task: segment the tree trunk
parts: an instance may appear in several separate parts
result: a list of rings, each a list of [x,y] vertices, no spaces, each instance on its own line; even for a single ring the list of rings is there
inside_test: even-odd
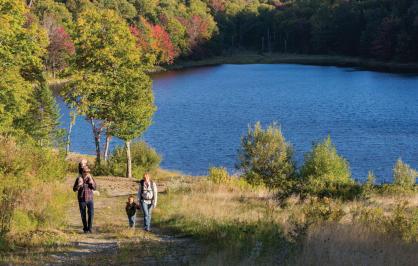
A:
[[[100,141],[101,133],[102,129],[101,128],[97,128],[95,123],[93,119],[91,118],[90,120],[92,127],[94,137],[95,141],[96,153],[96,164],[99,165],[101,164],[101,156]]]
[[[132,168],[131,155],[131,151],[130,147],[131,141],[126,141],[125,144],[126,144],[127,160],[127,166],[126,177],[128,178],[132,178]]]
[[[106,132],[106,140],[104,150],[104,161],[107,162],[108,160],[109,154],[109,150],[110,142],[112,138],[112,136]]]
[[[70,121],[69,128],[67,136],[66,145],[66,157],[70,151],[71,138],[72,130],[76,120],[76,113],[74,112],[70,112]]]

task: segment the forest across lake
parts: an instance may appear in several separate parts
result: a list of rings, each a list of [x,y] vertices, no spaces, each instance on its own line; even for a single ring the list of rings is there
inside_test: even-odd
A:
[[[143,138],[154,147],[163,156],[162,167],[181,171],[187,174],[198,175],[206,174],[209,166],[226,166],[230,172],[234,171],[241,136],[246,133],[248,125],[253,124],[258,121],[266,125],[275,121],[280,125],[287,140],[292,143],[297,163],[301,164],[304,154],[311,149],[313,142],[319,141],[330,135],[339,152],[349,161],[354,178],[364,181],[370,169],[376,174],[378,182],[390,182],[392,178],[392,169],[396,159],[400,158],[416,169],[418,165],[418,110],[416,106],[418,99],[418,76],[382,73],[344,68],[283,64],[273,65],[226,65],[206,67],[156,74],[153,78],[153,87],[157,108],[152,125]],[[94,154],[94,146],[91,128],[83,118],[79,116],[72,135],[72,150],[76,152]],[[63,126],[67,127],[69,121],[68,110],[60,100]],[[114,140],[112,146],[123,143]]]

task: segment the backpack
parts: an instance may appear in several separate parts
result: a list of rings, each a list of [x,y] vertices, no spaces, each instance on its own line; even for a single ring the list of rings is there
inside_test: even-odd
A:
[[[149,185],[147,189],[145,189],[144,182],[145,184],[144,180],[142,180],[140,181],[141,187],[141,195],[142,199],[147,200],[152,200],[154,197],[154,190],[153,192],[154,187],[154,183],[152,180],[150,183],[150,187]]]

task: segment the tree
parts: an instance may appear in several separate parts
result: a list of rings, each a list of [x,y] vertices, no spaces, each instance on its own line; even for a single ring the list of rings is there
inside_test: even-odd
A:
[[[412,188],[416,183],[416,179],[418,176],[418,172],[405,163],[400,159],[398,159],[393,169],[393,172],[394,184],[403,188]]]
[[[164,29],[164,28],[159,25],[154,25],[153,28],[153,37],[155,41],[155,47],[157,51],[158,57],[157,55],[158,60],[157,61],[159,64],[164,63],[170,64],[173,63],[174,57],[175,59],[176,53],[174,47],[168,34]]]
[[[96,149],[96,161],[100,166],[101,160],[101,136],[105,127],[109,126],[111,119],[115,116],[108,111],[114,105],[115,101],[114,95],[118,94],[118,87],[113,86],[113,79],[118,71],[123,68],[128,68],[142,73],[141,56],[140,52],[136,47],[135,39],[132,35],[126,22],[112,10],[99,10],[95,8],[86,8],[79,16],[76,23],[75,38],[76,55],[72,69],[72,80],[63,91],[63,95],[65,100],[68,104],[77,108],[78,113],[85,115],[90,122],[92,126]]]
[[[49,67],[53,74],[53,77],[55,77],[56,71],[60,71],[67,67],[70,57],[75,54],[75,48],[69,34],[65,31],[64,27],[60,26],[56,26],[51,28],[48,32],[50,43],[48,47],[48,63]]]
[[[133,142],[131,146],[132,172],[133,177],[137,178],[141,178],[145,172],[149,172],[157,169],[160,163],[161,159],[158,153],[144,141],[140,141],[136,142]],[[110,173],[115,176],[122,176],[126,175],[127,155],[126,147],[116,147],[113,151],[108,164],[108,168]]]
[[[336,149],[329,136],[324,141],[314,145],[312,150],[306,154],[303,166],[301,167],[300,174],[303,179],[304,190],[309,193],[323,197],[324,196],[351,196],[351,190],[355,183],[351,177],[351,173],[348,162],[338,154]]]
[[[126,0],[99,0],[98,3],[99,7],[102,8],[110,9],[114,10],[122,17],[129,20],[129,19],[133,19],[136,15],[137,14],[135,6],[128,1]]]
[[[39,19],[44,27],[48,28],[50,24],[60,25],[65,27],[66,31],[73,27],[73,19],[72,15],[66,7],[65,4],[52,0],[36,0],[33,5],[31,9],[32,13],[36,15]]]
[[[241,139],[241,146],[238,155],[239,156],[237,168],[242,171],[245,178],[252,183],[263,183],[270,187],[279,189],[283,192],[288,192],[293,185],[293,180],[295,172],[295,168],[292,156],[292,150],[291,145],[287,143],[279,128],[274,124],[270,125],[264,130],[258,121],[254,126],[249,128],[247,135]]]
[[[185,26],[173,15],[168,12],[164,12],[160,14],[159,18],[162,25],[168,33],[173,44],[175,49],[175,53],[178,54],[182,53],[186,53],[188,49],[187,38],[187,34]]]
[[[4,71],[4,68],[0,68],[0,71],[2,71],[2,75],[0,77],[0,134],[10,133],[17,130],[15,126],[16,121],[20,118],[24,116],[29,108],[29,104],[28,102],[32,88],[30,84],[25,80],[21,76],[17,69]],[[9,85],[13,84],[13,86]]]
[[[177,55],[173,44],[168,33],[159,25],[153,25],[141,17],[138,23],[139,27],[132,25],[130,27],[131,32],[137,40],[137,47],[140,49],[145,61],[150,65],[159,64],[171,64]]]
[[[46,33],[39,25],[35,17],[30,14],[23,1],[17,0],[1,0],[0,3],[0,71],[2,74],[0,77],[0,133],[10,133],[27,135],[32,129],[24,128],[22,120],[30,108],[31,103],[29,101],[35,87],[41,85],[42,81],[42,73],[43,65],[42,58],[45,53],[45,49],[48,43]]]
[[[51,91],[44,81],[40,86],[36,86],[29,100],[30,104],[29,110],[23,118],[24,127],[26,128],[26,132],[41,146],[49,146],[53,144],[57,145],[62,142],[63,132],[59,127],[60,116],[58,106]]]
[[[114,94],[113,103],[110,113],[112,114],[109,120],[111,124],[110,128],[113,135],[125,141],[127,156],[127,164],[126,177],[131,178],[132,176],[132,171],[131,144],[132,140],[140,136],[147,128],[151,123],[151,119],[155,109],[150,78],[143,72],[126,68],[120,68],[112,78],[112,86],[117,88],[118,93]]]

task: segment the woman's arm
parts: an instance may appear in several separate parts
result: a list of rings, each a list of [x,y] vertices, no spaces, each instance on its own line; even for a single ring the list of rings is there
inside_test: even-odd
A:
[[[76,192],[80,189],[81,186],[82,188],[83,183],[83,179],[81,177],[77,177],[73,186],[73,191]]]
[[[152,187],[153,191],[153,195],[154,195],[152,203],[152,204],[155,209],[157,205],[158,195],[158,191],[157,186],[155,182],[151,182],[153,183]]]
[[[90,175],[89,174],[88,181],[88,185],[90,189],[95,190],[96,190],[96,183],[92,176]]]
[[[138,194],[137,195],[139,204],[142,198],[142,193],[141,195],[142,187],[141,183],[139,183]]]

